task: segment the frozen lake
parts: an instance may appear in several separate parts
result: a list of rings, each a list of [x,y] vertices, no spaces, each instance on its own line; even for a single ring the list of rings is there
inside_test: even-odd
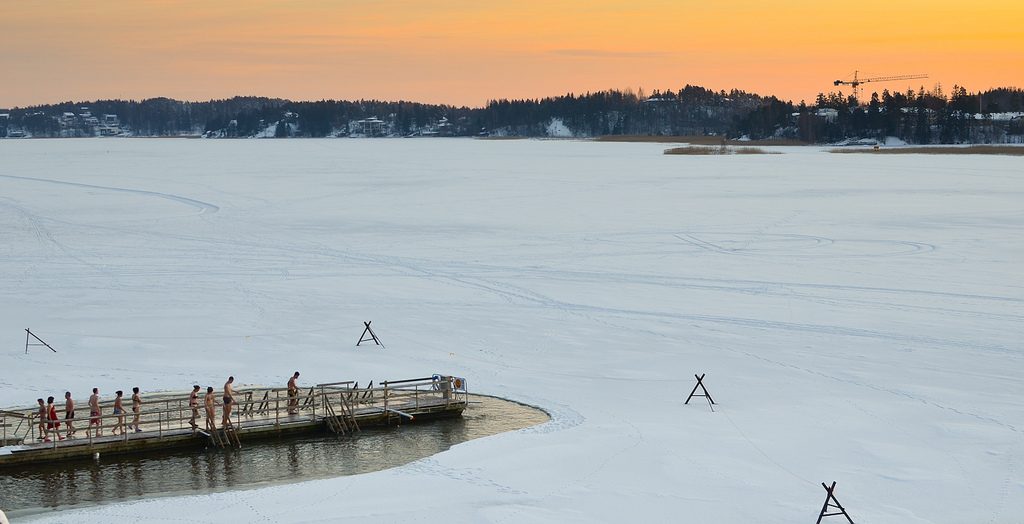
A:
[[[299,484],[187,497],[168,497],[39,516],[44,521],[105,522],[151,516],[182,522],[400,521],[442,515],[449,522],[705,521],[719,523],[814,522],[826,495],[819,483],[838,481],[837,496],[857,522],[1017,523],[1024,514],[1024,270],[1024,161],[1017,157],[832,155],[816,148],[787,148],[782,156],[661,156],[666,145],[558,141],[396,140],[78,140],[0,140],[0,406],[23,405],[70,390],[82,405],[93,386],[107,396],[116,389],[182,390],[194,383],[218,387],[230,373],[242,384],[281,385],[298,368],[305,384],[342,379],[368,381],[443,373],[467,377],[471,390],[543,406],[553,417],[547,424],[460,444],[443,453],[393,469]],[[681,403],[701,372],[718,406]],[[353,347],[368,319],[388,349]],[[59,350],[23,349],[26,326]]]

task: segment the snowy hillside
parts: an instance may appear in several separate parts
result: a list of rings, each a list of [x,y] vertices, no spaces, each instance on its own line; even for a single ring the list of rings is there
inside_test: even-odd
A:
[[[706,522],[720,524],[815,522],[825,495],[820,483],[838,481],[837,496],[858,523],[1014,523],[1024,519],[1024,271],[1024,177],[1017,157],[832,155],[815,148],[789,148],[783,155],[666,156],[663,145],[561,141],[381,140],[82,140],[0,141],[0,406],[31,405],[37,397],[119,389],[182,390],[194,383],[219,384],[231,373],[243,384],[280,385],[297,368],[305,382],[402,378],[440,372],[467,377],[471,390],[526,402],[549,410],[553,421],[534,428],[472,441],[425,460],[378,473],[251,490],[107,505],[31,517],[41,522],[215,522]],[[718,404],[682,403],[699,373]],[[352,347],[369,319],[387,350]],[[26,326],[59,350],[23,352]]]

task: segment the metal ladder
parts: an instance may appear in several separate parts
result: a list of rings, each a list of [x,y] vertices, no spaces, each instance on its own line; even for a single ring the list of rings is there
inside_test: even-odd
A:
[[[223,428],[224,435],[228,445],[236,446],[241,449],[240,439],[237,430],[233,424],[229,424],[229,425]]]
[[[215,426],[215,424],[212,419],[208,417],[204,420],[206,420],[206,430],[205,434],[215,446],[221,448],[225,447],[224,441]]]
[[[341,416],[335,411],[334,407],[326,394],[323,394],[325,415],[325,421],[329,429],[337,435],[351,434],[360,430],[359,426],[355,419],[351,403],[346,394],[339,394],[340,401],[339,405]]]

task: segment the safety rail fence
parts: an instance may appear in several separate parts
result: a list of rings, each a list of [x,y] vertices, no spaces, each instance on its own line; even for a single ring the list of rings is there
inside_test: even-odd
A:
[[[348,412],[356,416],[380,412],[409,417],[405,410],[416,410],[426,406],[449,406],[453,403],[465,403],[469,397],[464,378],[436,375],[431,377],[381,382],[375,387],[372,382],[363,389],[354,381],[326,383],[300,389],[298,395],[290,396],[287,388],[238,388],[234,390],[232,421],[236,428],[242,427],[243,421],[278,426],[299,422],[318,421],[335,412]],[[43,416],[37,408],[0,409],[0,446],[37,444],[47,437],[54,449],[69,434],[62,404],[55,421]],[[146,438],[181,435],[183,430],[192,431],[192,414],[188,393],[156,393],[143,395],[138,426]],[[121,430],[115,435],[126,442],[135,430],[126,430],[129,425],[135,427],[130,398],[123,398],[124,414],[113,414],[114,400],[105,400],[99,403],[100,415],[93,416],[88,405],[83,409],[76,407],[73,423],[75,443],[85,440],[92,444],[99,439],[109,443],[114,430]],[[199,396],[195,422],[199,431],[203,431],[206,414],[204,395]],[[221,429],[223,404],[218,393],[214,405],[214,420],[217,430]],[[341,409],[347,402],[348,410]]]
[[[430,377],[381,382],[376,388],[371,385],[359,389],[358,384],[351,381],[319,384],[315,387],[322,391],[323,399],[332,401],[336,395],[339,403],[343,397],[353,405],[357,412],[363,407],[375,407],[386,412],[399,408],[407,408],[418,409],[427,404],[435,406],[467,401],[468,391],[465,380],[457,377],[437,375]]]

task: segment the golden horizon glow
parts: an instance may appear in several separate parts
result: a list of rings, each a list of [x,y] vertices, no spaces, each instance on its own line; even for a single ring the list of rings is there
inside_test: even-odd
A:
[[[947,93],[955,83],[974,91],[995,87],[1024,87],[1024,2],[992,1],[970,6],[943,0],[890,2],[871,0],[837,6],[802,0],[779,3],[733,0],[725,4],[684,0],[491,0],[334,0],[135,0],[51,0],[44,2],[4,2],[0,7],[0,107],[101,99],[138,99],[162,96],[186,100],[204,100],[249,95],[303,100],[368,98],[477,106],[497,98],[534,98],[615,88],[677,90],[687,83],[717,90],[736,88],[799,102],[836,89],[831,82],[859,70],[861,76],[928,73],[929,79],[866,84],[865,93],[942,85]]]

